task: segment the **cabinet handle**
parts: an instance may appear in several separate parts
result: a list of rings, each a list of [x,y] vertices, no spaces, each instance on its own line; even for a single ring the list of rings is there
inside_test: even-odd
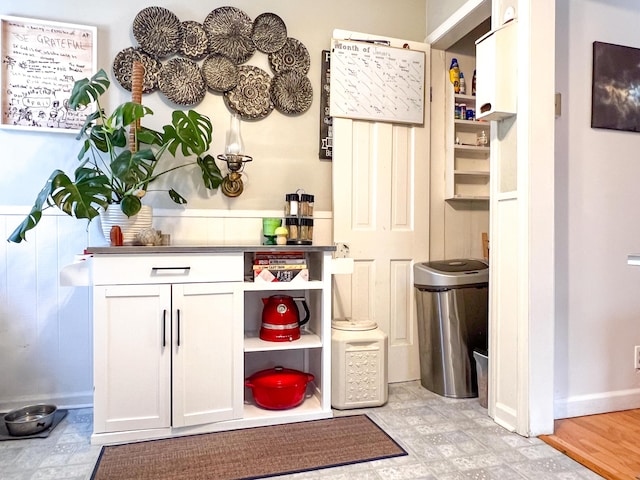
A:
[[[152,276],[156,276],[165,275],[169,276],[172,275],[182,275],[180,274],[188,275],[190,271],[190,266],[177,266],[175,267],[152,267],[151,272]]]
[[[181,330],[180,310],[178,308],[176,312],[177,316],[177,346],[180,346],[181,342],[180,330]]]
[[[166,347],[166,316],[167,312],[165,308],[163,311],[163,318],[162,337],[163,337],[162,342],[162,347]]]

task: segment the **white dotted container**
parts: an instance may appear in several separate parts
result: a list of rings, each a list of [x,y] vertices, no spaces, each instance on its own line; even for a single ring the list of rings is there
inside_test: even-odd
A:
[[[362,321],[352,321],[348,319],[332,320],[332,406],[337,409],[348,409],[380,406],[386,403],[388,399],[388,381],[387,358],[388,341],[387,335],[378,328],[376,322]]]

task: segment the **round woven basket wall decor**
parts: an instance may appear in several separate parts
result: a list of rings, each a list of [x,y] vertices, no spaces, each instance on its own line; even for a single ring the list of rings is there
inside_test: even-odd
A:
[[[235,64],[242,64],[249,60],[254,53],[256,48],[251,38],[252,27],[253,23],[248,15],[240,9],[233,7],[227,6],[215,9],[207,15],[203,23],[204,28],[208,36],[210,52],[219,54],[229,57]]]
[[[279,73],[275,75],[271,83],[270,94],[276,109],[281,112],[287,114],[300,114],[308,110],[311,105],[313,92],[311,83],[307,76],[295,71],[288,70]]]
[[[181,23],[181,40],[179,48],[179,53],[188,58],[194,60],[199,60],[205,57],[209,51],[208,37],[204,28],[200,23],[193,21],[185,21]]]
[[[115,78],[124,89],[131,91],[131,73],[133,61],[138,60],[144,64],[144,75],[142,92],[146,94],[158,90],[172,103],[183,106],[191,106],[201,102],[208,92],[222,95],[227,107],[244,119],[258,120],[266,117],[275,109],[286,115],[297,115],[309,111],[313,98],[313,90],[308,75],[310,67],[310,55],[303,43],[288,36],[287,26],[281,17],[271,12],[260,13],[253,21],[242,9],[231,6],[218,7],[209,12],[202,22],[190,20],[181,21],[176,14],[164,7],[150,6],[139,11],[134,18],[132,25],[133,36],[138,44],[121,50],[116,56],[112,65]],[[266,55],[271,74],[256,66],[246,64],[257,52]]]
[[[270,94],[271,78],[269,74],[258,67],[248,65],[238,66],[238,82],[235,87],[224,94],[224,98],[229,108],[238,114],[241,118],[254,120],[263,118],[270,114],[275,107]]]
[[[144,73],[142,89],[142,93],[150,93],[154,91],[158,88],[158,75],[162,65],[160,61],[142,51],[140,48],[128,47],[117,54],[113,63],[113,72],[116,79],[121,86],[130,92],[132,88],[132,76],[133,62],[137,60],[143,64],[144,69]]]
[[[158,82],[160,91],[171,101],[179,105],[191,106],[201,102],[204,98],[206,91],[205,82],[200,69],[197,63],[191,60],[183,58],[174,58],[165,63],[160,72]]]
[[[181,38],[181,23],[177,16],[169,10],[162,7],[153,6],[145,8],[138,13],[134,19],[133,24],[133,34],[143,51],[149,54],[162,58],[177,53],[180,46]]]

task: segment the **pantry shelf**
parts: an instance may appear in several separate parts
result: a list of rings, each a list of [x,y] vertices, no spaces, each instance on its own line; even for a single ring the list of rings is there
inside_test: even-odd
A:
[[[460,105],[464,106],[463,111],[475,110],[476,96],[455,94],[450,90],[446,100],[446,139],[449,148],[446,148],[445,171],[445,200],[485,200],[489,198],[490,152],[489,140],[490,136],[490,123],[473,119],[456,118]]]

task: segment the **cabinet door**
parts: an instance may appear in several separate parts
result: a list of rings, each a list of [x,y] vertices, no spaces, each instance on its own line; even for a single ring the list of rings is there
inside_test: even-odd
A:
[[[122,285],[118,286],[94,286],[94,433],[168,427],[170,423],[171,347],[170,340],[171,290],[169,285]]]
[[[240,282],[232,283],[173,284],[173,423],[174,427],[188,426],[238,418],[242,417],[243,401],[243,355],[242,346],[243,332],[242,295],[240,291]]]

